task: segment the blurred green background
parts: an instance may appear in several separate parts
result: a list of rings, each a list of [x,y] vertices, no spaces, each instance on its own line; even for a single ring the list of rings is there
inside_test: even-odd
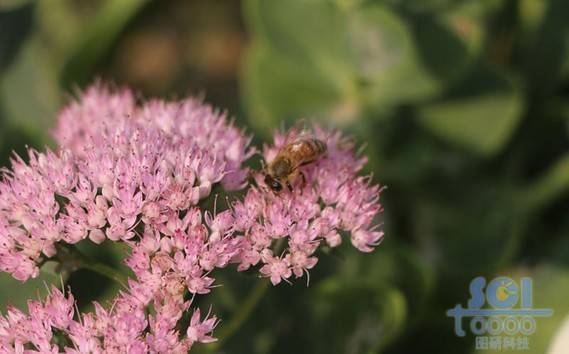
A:
[[[359,254],[346,242],[336,254],[322,254],[308,289],[302,281],[269,289],[248,319],[235,334],[216,347],[197,346],[195,352],[250,353],[475,353],[473,337],[457,338],[445,311],[459,303],[466,305],[469,281],[476,276],[533,276],[535,306],[554,308],[554,317],[537,321],[537,332],[530,337],[530,353],[545,353],[569,310],[569,58],[569,2],[565,0],[209,0],[37,0],[0,0],[0,161],[6,167],[11,151],[53,144],[48,134],[58,110],[77,90],[99,78],[131,86],[146,96],[178,97],[203,93],[208,101],[230,112],[241,126],[266,139],[274,129],[305,116],[341,128],[361,141],[370,160],[367,170],[388,189],[383,193],[385,241],[372,255]],[[219,330],[241,311],[257,281],[255,275],[217,273],[223,287],[198,302],[224,318]],[[117,291],[115,283],[82,269],[64,278],[85,310],[92,300],[109,301]],[[43,281],[61,282],[48,263],[39,278],[22,286],[5,275],[0,276],[0,306],[10,303],[23,306],[27,297],[36,295]],[[92,256],[119,267],[124,251],[108,243],[96,249],[85,243],[81,247]]]

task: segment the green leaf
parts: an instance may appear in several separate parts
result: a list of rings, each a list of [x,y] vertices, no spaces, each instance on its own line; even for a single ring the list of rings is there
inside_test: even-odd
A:
[[[367,105],[376,106],[391,105],[403,102],[411,102],[423,100],[440,92],[443,87],[441,81],[432,74],[421,60],[409,29],[399,16],[385,7],[377,6],[369,6],[353,11],[350,18],[352,40],[351,49],[354,53],[354,64],[359,75],[358,82],[362,85],[361,94]]]
[[[243,76],[244,100],[258,126],[273,126],[272,122],[302,113],[326,117],[344,125],[369,112],[380,112],[402,103],[421,102],[439,95],[448,84],[459,79],[472,62],[473,55],[480,47],[480,23],[456,11],[438,21],[424,17],[420,19],[403,17],[389,7],[377,3],[347,2],[333,2],[322,0],[302,1],[248,0],[245,10],[249,26],[254,35],[255,43],[246,57]],[[266,92],[280,92],[284,86],[288,92],[283,95]],[[375,117],[382,114],[370,114]]]
[[[343,71],[352,71],[351,53],[348,49],[349,41],[349,34],[347,30],[347,14],[332,2],[324,0],[312,0],[308,1],[290,0],[285,2],[277,0],[248,0],[246,4],[246,14],[249,24],[263,44],[275,50],[281,55],[313,65],[329,75],[339,76]]]
[[[14,9],[23,7],[31,3],[33,1],[31,0],[2,0],[0,3],[0,12],[5,11],[9,11]]]
[[[397,25],[389,26],[392,30],[387,32],[392,38],[398,32],[401,38],[394,38],[407,53],[398,60],[399,67],[383,73],[382,77],[389,82],[378,82],[378,86],[386,92],[377,93],[379,98],[388,95],[396,95],[393,99],[411,103],[420,102],[440,94],[449,85],[461,78],[472,65],[482,47],[482,40],[484,31],[482,15],[485,11],[485,6],[479,3],[469,3],[459,6],[437,10],[435,16],[432,11],[415,13],[414,11],[405,14],[399,21],[399,28],[396,32]],[[378,55],[393,55],[393,48],[385,47]],[[381,23],[376,19],[371,24]],[[369,11],[365,7],[363,11]]]
[[[71,53],[82,39],[86,29],[90,24],[93,17],[93,13],[100,7],[103,2],[101,1],[78,3],[74,0],[60,0],[56,1],[46,0],[38,0],[35,12],[35,24],[37,32],[42,34],[42,38],[49,38],[49,43],[50,55],[57,64],[58,72],[60,72],[63,61],[69,57]]]
[[[531,93],[541,98],[550,97],[560,85],[565,75],[569,74],[569,23],[567,19],[569,16],[569,2],[562,0],[551,0],[546,4],[546,9],[542,9],[545,13],[544,17],[538,20],[539,26],[536,35],[531,37],[532,41],[525,48],[524,57],[526,61],[527,74],[530,87]]]
[[[520,21],[522,29],[522,35],[527,36],[529,40],[534,40],[540,27],[543,24],[549,3],[549,0],[519,0],[519,11]]]
[[[421,122],[435,134],[452,142],[463,146],[481,154],[492,154],[498,151],[507,141],[518,120],[520,103],[517,96],[509,94],[488,94],[470,98],[457,99],[447,102],[430,105],[421,110]]]
[[[373,288],[382,289],[394,286],[401,291],[407,301],[410,312],[414,313],[414,317],[410,320],[415,321],[420,317],[423,306],[430,295],[434,282],[435,276],[433,267],[422,259],[415,250],[397,242],[397,235],[390,235],[390,239],[385,241],[372,256],[364,257],[352,250],[341,268],[337,270],[339,280],[348,283],[353,279],[358,279],[361,283]]]
[[[474,54],[480,49],[481,43],[481,30],[479,24],[465,16],[456,15],[439,18],[431,16],[423,16],[415,18],[412,24],[414,39],[417,46],[418,54],[428,71],[436,78],[443,81],[448,84],[455,81],[460,78],[474,61]]]
[[[333,105],[341,101],[340,95],[326,77],[313,70],[309,66],[292,62],[260,45],[254,45],[247,54],[244,71],[244,76],[241,82],[245,102],[251,117],[250,122],[262,131],[266,131],[270,128],[278,127],[282,119],[295,119],[307,115],[311,116],[329,110],[333,110]]]
[[[527,187],[523,192],[524,203],[529,210],[537,210],[541,209],[549,203],[566,194],[569,189],[569,153],[563,156],[554,164],[536,181]]]
[[[110,50],[120,34],[128,23],[133,17],[149,0],[130,0],[114,1],[106,0],[83,31],[77,38],[77,42],[62,70],[61,78],[64,88],[68,88],[77,83],[84,83],[92,78],[93,71],[103,56]]]
[[[381,318],[384,329],[380,342],[375,348],[381,348],[385,346],[401,335],[403,332],[405,323],[411,311],[408,310],[409,303],[403,293],[395,288],[392,288],[382,294],[381,314]]]
[[[9,3],[0,2],[0,73],[13,60],[14,56],[18,54],[20,48],[31,31],[33,22],[33,15],[34,5],[19,1]]]
[[[360,6],[340,6],[336,3],[322,0],[306,1],[295,0],[284,2],[272,0],[268,1],[252,0],[247,3],[246,13],[249,19],[249,24],[259,40],[271,51],[275,51],[275,56],[283,56],[297,63],[311,67],[329,80],[344,95],[352,95],[356,86],[361,101],[372,100],[377,105],[399,98],[407,98],[432,92],[436,81],[429,77],[425,78],[426,73],[417,61],[410,33],[401,18],[388,8],[380,5]],[[401,85],[401,79],[413,79],[414,85],[410,87]]]
[[[358,347],[357,353],[375,353],[398,338],[404,330],[418,323],[422,317],[434,282],[434,275],[430,266],[421,259],[413,249],[397,243],[395,235],[382,244],[374,254],[364,255],[348,247],[344,259],[333,272],[334,276],[314,285],[310,312],[317,328],[324,323],[343,323],[336,329],[338,338],[327,344],[334,348],[348,344]],[[324,259],[320,265],[325,268]]]
[[[0,311],[4,312],[7,305],[11,304],[21,310],[27,310],[27,299],[37,300],[42,299],[47,295],[47,289],[52,285],[60,289],[62,285],[65,281],[55,270],[57,264],[54,262],[48,262],[42,266],[39,276],[23,283],[13,278],[10,274],[2,272],[0,274],[0,305]]]
[[[499,8],[503,6],[503,0],[489,0],[481,2],[465,1],[441,15],[441,20],[449,29],[453,35],[459,38],[462,44],[471,56],[477,57],[483,48],[484,42],[484,36],[486,35],[487,19],[495,14]]]
[[[394,287],[378,288],[369,287],[357,282],[339,282],[334,279],[330,279],[313,290],[317,299],[312,306],[311,314],[312,332],[314,337],[321,338],[328,338],[327,342],[318,344],[319,352],[334,352],[335,348],[343,347],[348,344],[356,353],[375,353],[398,337],[406,326],[408,302],[401,291]],[[330,328],[321,324],[334,323],[334,336],[329,335]]]
[[[247,12],[250,25],[256,35],[254,44],[247,54],[242,80],[245,103],[254,124],[261,128],[274,127],[281,119],[299,118],[307,115],[311,118],[329,119],[341,125],[352,122],[370,107],[382,107],[383,103],[420,94],[435,81],[429,80],[425,85],[417,84],[411,89],[404,87],[392,88],[401,81],[401,75],[415,79],[419,75],[408,73],[409,59],[412,49],[409,33],[396,15],[384,7],[376,6],[364,9],[345,8],[325,1],[306,2],[294,0],[282,7],[283,3],[275,1],[252,1],[247,2]],[[319,21],[309,20],[318,15]]]
[[[418,121],[427,129],[439,137],[450,142],[461,146],[475,153],[482,155],[491,155],[497,153],[508,141],[521,118],[522,108],[522,98],[517,89],[505,79],[488,70],[477,70],[444,99],[426,105],[418,109]]]
[[[45,143],[48,139],[45,132],[52,124],[60,103],[60,93],[57,83],[56,75],[49,57],[38,38],[33,38],[27,42],[13,64],[0,79],[0,100],[3,110],[3,114],[6,120],[6,124],[21,130],[36,138],[37,142]]]
[[[469,279],[477,275],[492,272],[507,264],[512,259],[519,247],[519,242],[528,219],[524,208],[516,197],[515,191],[511,186],[493,180],[474,186],[467,181],[446,188],[445,193],[439,196],[437,200],[423,200],[416,212],[417,220],[415,234],[424,255],[436,266],[438,275],[453,279]]]

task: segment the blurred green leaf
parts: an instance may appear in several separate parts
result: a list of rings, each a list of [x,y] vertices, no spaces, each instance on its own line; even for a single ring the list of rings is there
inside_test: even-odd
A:
[[[311,291],[309,306],[312,320],[311,329],[318,337],[333,329],[323,324],[335,322],[333,339],[328,343],[320,345],[319,352],[327,352],[323,345],[327,348],[328,352],[338,352],[337,348],[344,347],[351,353],[376,353],[394,341],[410,326],[416,325],[421,318],[433,286],[433,275],[431,267],[422,261],[412,249],[401,245],[395,240],[387,240],[376,254],[365,256],[350,248],[340,266],[332,273],[336,275],[314,285]]]
[[[33,2],[32,0],[2,0],[0,3],[0,12],[4,11],[8,11],[12,10],[16,8],[20,8]],[[1,24],[3,22],[1,21],[0,21]]]
[[[381,7],[375,7],[369,11],[349,11],[332,3],[318,0],[310,3],[294,0],[285,4],[277,1],[261,1],[253,0],[247,2],[247,13],[250,25],[256,32],[256,43],[246,57],[242,83],[245,103],[251,113],[251,121],[257,125],[272,126],[281,119],[298,118],[302,115],[316,115],[321,118],[325,117],[343,125],[356,119],[368,105],[378,105],[377,100],[384,93],[380,88],[390,78],[385,75],[398,66],[402,56],[408,55],[409,36],[394,14]],[[309,20],[318,15],[319,21]],[[384,99],[389,100],[392,96],[385,95]],[[291,25],[290,20],[296,21]]]
[[[350,41],[349,49],[353,52],[353,59],[356,71],[361,76],[359,80],[367,80],[371,82],[381,81],[390,71],[399,67],[413,55],[413,46],[410,32],[400,16],[386,7],[380,6],[365,6],[356,8],[351,11],[349,19]]]
[[[435,134],[452,142],[463,146],[481,154],[493,154],[499,150],[509,137],[518,119],[520,102],[516,96],[507,94],[490,94],[476,97],[453,100],[449,102],[439,103],[430,105],[421,110],[421,122]]]
[[[508,141],[520,120],[522,112],[522,98],[517,89],[508,81],[494,72],[486,69],[480,69],[475,71],[455,88],[446,98],[426,105],[418,109],[419,122],[427,129],[439,137],[482,155],[491,155],[497,153]]]
[[[446,86],[460,78],[473,61],[474,53],[481,47],[481,34],[480,23],[458,11],[451,12],[440,21],[427,17],[403,17],[389,7],[375,3],[314,1],[309,2],[294,0],[288,2],[249,0],[246,4],[246,16],[256,42],[246,57],[242,83],[245,103],[258,127],[272,125],[277,121],[288,117],[299,118],[299,114],[314,114],[318,118],[328,117],[343,126],[370,111],[372,117],[383,115],[373,114],[384,110],[388,107],[405,103],[421,102],[440,94]]]
[[[403,330],[407,316],[407,302],[401,291],[393,287],[379,288],[374,289],[355,282],[348,283],[338,282],[331,278],[328,282],[324,282],[314,289],[318,300],[313,304],[312,318],[314,335],[319,338],[328,338],[328,342],[319,344],[319,350],[329,352],[341,347],[348,349],[350,353],[376,353],[381,348],[394,340]],[[334,336],[326,335],[332,329],[324,324],[334,323]]]
[[[432,16],[425,16],[415,17],[412,22],[412,29],[415,41],[418,48],[418,53],[426,67],[437,79],[450,83],[461,77],[468,67],[471,65],[475,58],[473,54],[479,50],[481,45],[481,30],[478,23],[465,16],[461,16],[452,14],[454,16],[440,19]]]
[[[57,264],[54,262],[48,262],[42,266],[39,276],[23,283],[13,278],[10,274],[1,272],[0,275],[0,312],[5,313],[6,306],[10,304],[21,310],[27,310],[27,303],[28,299],[33,299],[37,300],[42,299],[47,295],[47,289],[52,285],[60,289],[65,282],[61,275],[55,271]]]
[[[551,263],[555,267],[569,269],[569,257],[566,256],[569,254],[569,238],[566,237],[566,230],[563,230],[559,238],[553,242],[549,242],[547,246],[546,259],[547,263]]]
[[[243,97],[253,116],[260,119],[249,120],[260,130],[266,132],[275,127],[279,126],[281,119],[294,118],[305,115],[311,115],[328,110],[336,102],[341,102],[340,96],[328,79],[306,65],[294,63],[260,45],[255,45],[248,51],[244,70],[245,78],[242,82],[242,88],[245,93]]]
[[[487,29],[486,22],[490,16],[503,6],[504,0],[489,0],[485,1],[463,1],[442,14],[441,19],[444,24],[449,28],[454,36],[458,37],[470,55],[478,56],[483,48],[484,36],[487,35]]]
[[[543,23],[550,1],[546,0],[519,0],[519,10],[520,22],[523,30],[522,34],[526,36],[531,41],[535,40],[535,37],[540,27]]]
[[[89,26],[94,11],[103,1],[78,2],[74,0],[38,0],[37,5],[35,19],[36,31],[42,34],[43,38],[49,38],[49,42],[50,56],[56,64],[59,73],[64,60],[68,58],[77,45],[79,38],[84,35],[85,27]]]
[[[23,129],[15,127],[0,119],[0,166],[7,167],[10,165],[10,158],[12,158],[14,153],[18,154],[20,156],[26,156],[27,148],[30,147],[37,149],[41,149],[43,146],[43,140],[36,135],[31,135]]]
[[[390,235],[391,240],[383,242],[378,254],[362,259],[360,255],[355,254],[342,265],[341,269],[337,270],[338,278],[345,282],[349,283],[351,279],[357,279],[368,286],[380,289],[393,286],[399,290],[406,300],[410,311],[415,316],[409,320],[413,322],[420,318],[423,307],[431,294],[435,279],[435,274],[432,265],[425,262],[414,249],[403,245],[397,240],[397,235]]]
[[[542,98],[552,94],[559,86],[565,75],[569,74],[569,23],[566,18],[569,18],[569,2],[562,0],[552,0],[548,2],[543,20],[539,21],[541,25],[538,30],[536,35],[530,39],[535,39],[526,47],[525,58],[528,78],[532,95]]]
[[[5,73],[0,79],[0,98],[6,123],[24,131],[33,137],[38,142],[45,143],[48,139],[45,133],[52,123],[60,104],[60,93],[53,64],[38,38],[33,38],[27,42],[18,56],[16,61]]]
[[[375,347],[378,349],[387,345],[403,333],[407,319],[413,312],[408,309],[411,299],[406,298],[402,292],[395,288],[391,288],[382,295],[381,316],[384,331],[381,338],[380,343]]]
[[[33,4],[21,1],[9,2],[8,3],[0,2],[0,74],[18,53],[20,48],[24,41],[28,36],[32,28],[34,7]]]
[[[416,233],[425,258],[436,264],[438,275],[458,279],[469,279],[476,275],[492,272],[507,264],[512,259],[519,247],[519,240],[526,226],[527,216],[512,187],[507,185],[491,182],[475,187],[465,181],[463,185],[454,186],[436,201],[423,202],[417,211]],[[472,189],[468,190],[464,186],[468,186]]]
[[[85,27],[84,31],[77,37],[77,42],[62,70],[61,79],[64,88],[69,88],[75,84],[82,84],[91,79],[95,67],[109,50],[110,50],[120,34],[131,19],[149,0],[128,0],[116,1],[106,0],[89,22]]]
[[[275,0],[249,0],[245,3],[248,22],[259,38],[267,46],[276,50],[279,54],[295,60],[316,66],[323,72],[332,77],[344,75],[350,75],[353,66],[351,62],[351,52],[347,50],[349,43],[349,34],[347,30],[347,14],[332,2],[324,0],[315,0],[309,1],[291,0],[286,2]],[[314,20],[317,15],[319,20]]]
[[[355,7],[350,11],[351,31],[351,44],[361,81],[371,86],[370,90],[371,96],[377,105],[400,103],[418,103],[439,94],[450,84],[462,77],[474,61],[481,48],[483,30],[480,17],[482,7],[464,6],[441,12],[439,16],[428,14],[401,14],[387,6],[368,6]]]
[[[401,8],[408,12],[436,15],[446,11],[464,7],[475,8],[482,8],[486,11],[492,11],[499,7],[505,0],[488,0],[482,1],[460,0],[434,0],[430,1],[418,0],[373,0],[371,1],[385,2]]]
[[[368,6],[353,11],[351,30],[353,38],[352,45],[356,60],[358,72],[361,76],[358,81],[363,85],[362,89],[364,98],[368,105],[379,106],[396,104],[402,102],[411,102],[423,100],[436,94],[441,90],[443,83],[430,72],[425,63],[421,59],[408,25],[392,11],[385,7],[379,6]]]
[[[524,203],[529,210],[538,210],[543,208],[550,202],[562,197],[569,189],[569,153],[568,155],[563,156],[552,166],[535,182],[529,186],[523,192]]]
[[[441,77],[454,77],[464,70],[462,67],[466,59],[467,54],[463,45],[445,26],[434,18],[425,16],[416,19],[413,27],[420,53],[422,56],[426,66]],[[460,65],[449,65],[449,62],[454,63],[458,62]]]

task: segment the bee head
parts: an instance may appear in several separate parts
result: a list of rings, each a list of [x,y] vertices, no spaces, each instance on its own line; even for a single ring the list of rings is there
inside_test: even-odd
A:
[[[267,174],[264,179],[265,184],[274,191],[276,192],[280,192],[282,190],[282,186],[280,182],[269,175]]]

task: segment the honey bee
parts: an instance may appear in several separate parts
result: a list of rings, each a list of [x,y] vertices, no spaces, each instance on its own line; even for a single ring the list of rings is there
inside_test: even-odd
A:
[[[290,191],[292,191],[292,186],[295,181],[300,175],[305,183],[304,175],[299,168],[315,161],[327,151],[327,146],[325,142],[314,137],[307,133],[297,134],[295,129],[291,129],[285,140],[285,143],[278,152],[275,157],[267,166],[263,168],[265,176],[264,181],[269,188],[275,192],[280,192],[283,188],[285,184]],[[294,139],[289,139],[290,135]]]

